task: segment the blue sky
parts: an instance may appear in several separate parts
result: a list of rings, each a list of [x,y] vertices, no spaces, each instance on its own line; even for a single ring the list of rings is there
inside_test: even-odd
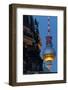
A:
[[[52,64],[51,71],[53,72],[57,72],[57,17],[55,16],[50,16],[50,26],[51,30],[50,28],[51,32],[51,35],[53,39],[52,38],[53,47],[55,51],[56,55],[55,59]],[[48,25],[48,16],[33,16],[33,18],[36,18],[39,24],[39,31],[42,44],[41,53],[40,54],[42,57],[43,51],[45,49],[46,45],[46,40],[45,39],[47,35]]]

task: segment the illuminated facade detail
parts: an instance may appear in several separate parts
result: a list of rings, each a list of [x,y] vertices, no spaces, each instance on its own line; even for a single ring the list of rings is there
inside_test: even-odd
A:
[[[46,37],[46,47],[43,53],[43,59],[47,64],[48,69],[50,70],[50,69],[52,65],[52,63],[55,58],[55,53],[53,47],[52,40],[52,36],[50,34],[50,17],[48,17],[48,33]]]

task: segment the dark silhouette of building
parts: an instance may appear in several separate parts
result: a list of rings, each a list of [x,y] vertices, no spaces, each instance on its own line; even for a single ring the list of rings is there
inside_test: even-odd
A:
[[[43,61],[40,56],[40,48],[41,44],[40,40],[38,27],[38,23],[36,19],[34,20],[32,16],[30,15],[23,15],[23,74],[29,74],[42,73],[43,72],[42,65]]]

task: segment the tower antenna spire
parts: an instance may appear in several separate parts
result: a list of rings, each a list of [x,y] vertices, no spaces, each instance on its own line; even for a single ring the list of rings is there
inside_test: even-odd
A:
[[[48,35],[50,35],[50,17],[48,15]]]

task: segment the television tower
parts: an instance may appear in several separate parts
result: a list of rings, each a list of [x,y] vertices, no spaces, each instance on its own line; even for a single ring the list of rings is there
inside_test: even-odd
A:
[[[52,42],[52,37],[50,33],[51,32],[50,25],[50,17],[48,15],[48,30],[46,38],[46,47],[43,52],[43,59],[46,63],[49,70],[51,69],[52,63],[55,58],[55,55]]]

